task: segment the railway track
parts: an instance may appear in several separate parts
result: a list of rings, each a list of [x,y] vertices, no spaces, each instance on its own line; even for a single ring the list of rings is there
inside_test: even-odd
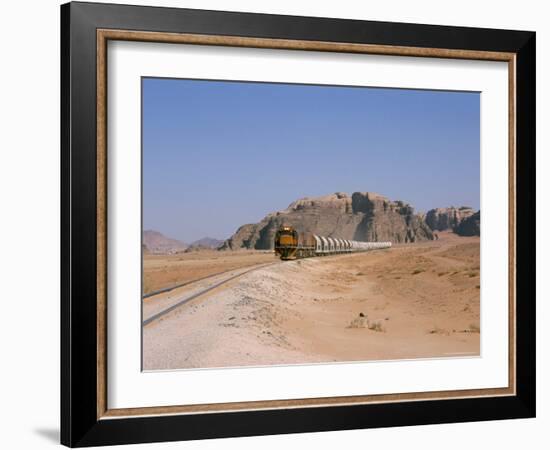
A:
[[[142,326],[146,326],[185,304],[233,280],[251,272],[277,264],[281,264],[281,261],[264,264],[254,266],[236,274],[228,274],[228,276],[194,293],[178,299],[168,307],[150,315],[142,321]],[[172,291],[178,288],[194,284],[231,272],[235,272],[236,268],[231,270],[224,271],[174,286],[156,291],[143,296],[144,299],[149,298],[153,296]]]
[[[153,297],[160,294],[166,293],[185,286],[194,284],[198,282],[219,276],[226,273],[233,272],[239,269],[230,269],[223,271],[219,272],[195,279],[180,283],[164,288],[153,291],[143,295],[142,299]],[[251,267],[256,267],[255,265]]]

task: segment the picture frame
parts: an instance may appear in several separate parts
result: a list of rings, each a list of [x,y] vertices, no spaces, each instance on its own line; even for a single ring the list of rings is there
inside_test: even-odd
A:
[[[535,417],[535,347],[535,32],[350,20],[73,2],[61,5],[61,443],[72,447],[322,431]],[[509,79],[508,226],[509,282],[508,286],[509,382],[506,388],[383,394],[358,396],[302,398],[193,405],[150,406],[143,408],[111,409],[107,401],[107,344],[108,340],[107,275],[107,134],[107,44],[110,40],[248,48],[451,59],[501,61],[508,64]]]

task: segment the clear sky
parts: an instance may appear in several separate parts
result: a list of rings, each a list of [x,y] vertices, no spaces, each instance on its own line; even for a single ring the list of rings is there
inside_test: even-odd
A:
[[[188,242],[207,236],[222,239],[228,238],[240,225],[259,221],[269,212],[284,209],[295,199],[341,192],[370,191],[411,203],[419,212],[438,207],[466,205],[478,209],[480,201],[480,102],[478,93],[452,92],[352,87],[143,78],[143,227]]]

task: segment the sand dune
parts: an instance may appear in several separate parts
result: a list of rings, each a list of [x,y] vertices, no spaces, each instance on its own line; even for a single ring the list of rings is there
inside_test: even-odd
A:
[[[479,320],[479,237],[466,238],[447,233],[440,233],[441,240],[399,246],[386,250],[358,254],[306,259],[274,265],[249,273],[225,286],[178,308],[159,320],[143,328],[144,370],[328,362],[478,355],[480,347]]]

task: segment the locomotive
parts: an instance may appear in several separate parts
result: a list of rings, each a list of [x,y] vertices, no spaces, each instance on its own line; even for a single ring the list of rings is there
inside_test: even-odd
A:
[[[282,225],[275,234],[274,245],[275,253],[280,255],[281,260],[291,260],[299,258],[330,255],[331,254],[352,253],[377,249],[390,248],[392,242],[363,242],[330,237],[317,236],[311,233],[298,233],[292,226],[286,225]]]

